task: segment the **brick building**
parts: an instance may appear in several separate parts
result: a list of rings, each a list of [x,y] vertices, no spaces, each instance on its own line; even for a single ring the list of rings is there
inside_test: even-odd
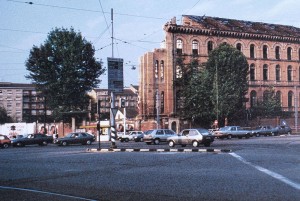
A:
[[[282,107],[284,111],[293,111],[298,108],[298,104],[299,93],[298,89],[300,78],[300,28],[289,26],[220,18],[215,17],[184,15],[182,18],[182,24],[176,24],[175,17],[164,25],[165,36],[164,47],[156,49],[152,52],[148,52],[143,55],[140,60],[140,78],[139,82],[140,90],[140,107],[139,116],[142,121],[142,129],[146,129],[152,127],[165,127],[178,131],[182,128],[188,126],[190,122],[182,121],[177,117],[178,101],[176,97],[177,90],[173,81],[180,77],[181,69],[176,63],[177,58],[184,57],[186,62],[190,62],[192,57],[196,57],[199,64],[207,62],[209,52],[222,43],[227,43],[240,50],[247,58],[249,65],[249,88],[247,97],[246,107],[249,108],[255,105],[259,99],[261,100],[269,86],[275,86],[276,95],[280,98]]]

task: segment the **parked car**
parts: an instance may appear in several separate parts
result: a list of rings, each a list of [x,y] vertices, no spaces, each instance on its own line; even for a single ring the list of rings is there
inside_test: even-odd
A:
[[[292,134],[292,129],[287,125],[280,125],[276,126],[276,128],[278,132],[278,134]]]
[[[149,145],[152,144],[152,143],[157,145],[161,143],[159,142],[167,142],[167,138],[170,137],[175,136],[176,134],[173,130],[167,129],[152,129],[154,130],[149,130],[144,133],[144,136],[143,141],[147,144]]]
[[[272,126],[268,125],[264,125],[262,126],[258,126],[256,129],[252,130],[252,135],[257,137],[262,136],[273,136],[278,135],[278,129]]]
[[[177,135],[170,137],[167,138],[168,143],[170,147],[174,147],[176,145],[180,145],[185,146],[189,144],[193,145],[193,147],[197,147],[201,144],[204,144],[204,146],[209,147],[214,140],[214,136],[206,129],[202,128],[198,128],[194,129],[185,129],[182,131]]]
[[[56,139],[55,143],[59,145],[65,146],[70,144],[74,144],[91,145],[95,140],[95,136],[85,132],[78,132],[74,133],[70,133],[68,134],[64,137]]]
[[[218,138],[223,139],[225,138],[230,139],[236,137],[240,139],[244,137],[246,138],[250,138],[252,133],[252,131],[243,129],[239,126],[226,126],[219,129],[219,130],[214,132],[214,136]]]
[[[41,146],[46,145],[53,142],[53,138],[52,136],[48,136],[44,134],[36,133],[37,134],[33,134],[23,135],[23,137],[16,138],[12,140],[12,145],[15,146],[19,146],[19,147],[27,145],[32,145],[37,144]]]
[[[124,133],[121,137],[120,141],[122,142],[126,141],[124,142],[132,141],[139,142],[143,141],[144,134],[143,131],[130,131],[129,134],[124,135]]]
[[[11,144],[11,140],[5,135],[0,134],[0,147],[3,148],[8,148]]]

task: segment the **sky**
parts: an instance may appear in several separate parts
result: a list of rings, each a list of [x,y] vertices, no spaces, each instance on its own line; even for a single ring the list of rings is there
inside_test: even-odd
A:
[[[31,83],[31,80],[26,79],[25,75],[29,74],[25,67],[25,63],[33,46],[39,46],[44,43],[47,38],[49,32],[55,28],[74,28],[75,32],[80,32],[85,39],[91,42],[96,50],[95,57],[103,62],[103,66],[107,69],[107,57],[123,58],[124,62],[124,86],[128,88],[131,84],[138,85],[139,73],[139,58],[144,54],[160,47],[165,35],[163,29],[163,25],[167,23],[171,18],[176,17],[177,24],[181,24],[181,15],[187,15],[208,16],[267,23],[287,25],[300,27],[300,16],[298,12],[300,5],[300,0],[31,0],[0,0],[0,82],[25,83]],[[99,77],[102,81],[98,88],[107,88],[107,72]],[[111,9],[113,9],[113,30],[114,44],[112,47],[112,42]]]

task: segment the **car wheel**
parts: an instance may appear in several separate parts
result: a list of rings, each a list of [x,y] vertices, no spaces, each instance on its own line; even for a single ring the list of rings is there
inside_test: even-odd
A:
[[[125,142],[129,142],[129,139],[127,138],[126,137]]]
[[[42,144],[43,146],[47,146],[48,142],[47,144],[47,141],[43,141]]]
[[[140,142],[143,142],[143,138],[140,138]]]
[[[248,139],[250,138],[250,134],[246,134],[245,138]]]
[[[86,142],[87,145],[91,145],[92,142],[89,140],[87,141]]]
[[[160,140],[159,139],[155,139],[154,142],[155,145],[159,145],[160,144]]]
[[[210,147],[211,143],[209,142],[205,142],[207,143],[204,143],[205,148],[206,147]]]
[[[275,136],[275,133],[273,132],[271,132],[271,136]]]
[[[146,142],[147,145],[151,145],[151,142]]]
[[[256,137],[260,137],[260,133],[256,133],[255,137],[256,135]]]
[[[174,141],[170,140],[172,141],[169,141],[168,145],[169,143],[169,147],[174,147],[175,145]]]
[[[9,146],[9,144],[5,143],[4,145],[3,143],[3,148],[8,148]]]
[[[229,134],[227,137],[227,139],[232,139],[232,135]]]
[[[69,144],[65,141],[64,141],[61,143],[63,146],[67,146]]]
[[[193,147],[198,147],[199,145],[200,144],[196,141],[193,141],[192,144]]]

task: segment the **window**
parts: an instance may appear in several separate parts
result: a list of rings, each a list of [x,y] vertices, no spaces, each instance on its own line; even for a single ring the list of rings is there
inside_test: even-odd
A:
[[[288,93],[288,107],[289,109],[293,107],[293,93],[294,92],[290,91]]]
[[[194,40],[192,42],[192,54],[194,55],[198,55],[199,45],[198,41]]]
[[[280,81],[280,65],[276,65],[275,70],[276,76],[275,74],[276,80],[276,81]]]
[[[213,42],[212,41],[208,41],[207,45],[207,49],[208,55],[213,49]]]
[[[250,58],[254,59],[255,57],[255,46],[256,45],[252,44],[250,46]]]
[[[176,78],[182,78],[182,70],[181,66],[177,65],[176,68]]]
[[[159,78],[158,77],[158,64],[159,66],[158,62],[159,63],[157,59],[155,62],[155,70],[154,68],[155,79]]]
[[[300,62],[300,48],[298,51],[298,59]]]
[[[263,59],[267,59],[268,57],[268,49],[267,45],[264,45],[263,48]]]
[[[281,105],[281,93],[282,92],[278,91],[276,93],[276,98]]]
[[[250,80],[253,81],[255,80],[255,66],[256,65],[252,64],[250,66]]]
[[[182,54],[183,44],[182,40],[181,39],[177,39],[176,44],[176,46],[177,54],[180,55]]]
[[[280,47],[278,46],[276,46],[275,51],[275,58],[278,60],[280,60]]]
[[[256,99],[257,95],[256,91],[251,91],[250,96],[250,106],[252,107],[256,106],[256,102],[257,98]]]
[[[162,82],[164,79],[164,62],[165,61],[161,60],[160,69],[160,76]]]
[[[268,80],[268,66],[269,65],[265,64],[263,66],[263,80],[266,81]]]
[[[287,60],[291,60],[292,54],[292,49],[293,48],[289,47],[287,49]]]
[[[164,93],[162,90],[161,95],[161,113],[164,113]]]
[[[236,46],[236,47],[240,52],[242,50],[242,46],[241,43],[237,43]]]
[[[292,66],[289,65],[287,69],[287,77],[288,81],[292,81]]]

